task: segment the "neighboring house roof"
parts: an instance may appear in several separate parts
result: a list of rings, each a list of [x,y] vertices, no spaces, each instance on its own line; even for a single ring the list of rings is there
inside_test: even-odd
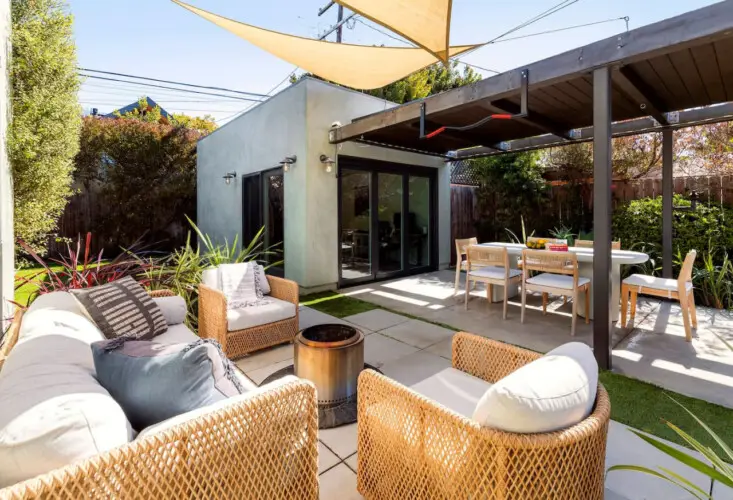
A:
[[[108,117],[115,117],[117,113],[123,115],[132,111],[139,108],[139,102],[137,101],[125,106],[103,116]],[[161,111],[161,115],[166,118],[170,117],[169,113],[154,101],[152,98],[145,96],[149,107],[154,108],[155,106],[159,106]]]
[[[451,170],[451,184],[474,186],[480,185],[479,177],[477,173],[470,163],[466,161],[458,161],[452,163]]]

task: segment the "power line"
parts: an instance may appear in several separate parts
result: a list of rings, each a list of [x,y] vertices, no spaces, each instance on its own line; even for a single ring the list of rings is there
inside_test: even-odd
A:
[[[264,102],[271,97],[271,94],[284,83],[287,81],[298,71],[299,67],[296,66],[286,77],[268,91],[266,95],[267,99],[258,102]],[[254,102],[249,105],[241,110],[226,117],[216,120],[217,123],[231,118],[235,118],[244,113],[254,106],[257,102]]]
[[[79,71],[84,71],[122,77],[139,79],[153,81],[155,82],[172,84],[189,87],[229,92],[244,95],[259,97],[265,97],[265,95],[251,92],[229,89],[220,87],[199,85],[153,78],[106,71],[78,67]]]
[[[86,81],[82,83],[81,92],[92,93],[99,93],[115,95],[126,98],[137,98],[144,94],[151,93],[160,98],[165,97],[167,98],[198,97],[209,102],[216,102],[221,100],[220,98],[195,95],[191,95],[188,90],[175,91],[161,90],[157,89],[153,90],[143,85],[139,87],[135,87],[118,84],[112,84],[108,85],[88,82]],[[233,96],[226,96],[225,99],[241,102],[240,98]],[[134,95],[134,97],[129,96]]]
[[[587,27],[607,23],[619,21],[626,21],[628,24],[629,16],[625,16],[623,17],[615,18],[594,22],[589,23],[570,26],[567,27],[539,32],[502,39],[493,43],[499,43],[537,36],[542,35],[560,32],[573,29]]]
[[[219,97],[223,97],[245,101],[262,102],[258,99],[232,96],[221,94],[212,93],[185,89],[179,89],[172,87],[137,82],[133,82],[126,80],[83,74],[79,75],[86,78],[90,78],[108,81],[121,82],[121,83],[142,85],[148,87],[166,89],[198,94],[215,96]]]

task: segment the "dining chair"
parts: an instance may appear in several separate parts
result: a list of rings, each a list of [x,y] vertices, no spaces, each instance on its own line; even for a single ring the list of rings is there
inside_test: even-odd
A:
[[[576,239],[573,246],[580,248],[593,248],[594,242],[593,240],[580,240]],[[621,240],[612,241],[611,246],[612,250],[621,250]]]
[[[467,263],[465,259],[467,247],[470,245],[475,245],[479,243],[476,237],[471,238],[461,239],[455,239],[456,251],[456,271],[455,280],[454,295],[458,293],[460,277],[460,272],[467,269]]]
[[[526,295],[528,291],[537,291],[542,293],[543,315],[546,315],[548,298],[549,293],[561,296],[570,296],[572,300],[572,314],[571,335],[575,335],[577,315],[577,300],[579,292],[585,292],[585,321],[589,324],[590,284],[590,279],[579,276],[577,256],[574,252],[557,252],[545,250],[534,250],[524,249],[522,255],[524,264],[522,275],[522,298],[521,323],[524,323],[526,303]],[[534,276],[530,276],[532,271],[540,272]]]
[[[692,281],[692,271],[697,251],[692,250],[687,253],[677,279],[663,278],[640,274],[633,274],[622,281],[621,296],[621,326],[625,328],[627,312],[630,303],[630,317],[632,325],[635,316],[638,294],[655,296],[679,301],[681,307],[686,340],[691,343],[691,326],[697,329],[697,321],[694,297],[694,289]]]
[[[467,250],[467,271],[465,287],[465,309],[468,310],[469,288],[470,283],[483,282],[487,284],[487,298],[490,304],[493,298],[493,285],[503,286],[503,318],[507,319],[509,284],[520,282],[522,273],[517,269],[510,268],[508,252],[505,247],[494,247],[474,245],[468,245]]]

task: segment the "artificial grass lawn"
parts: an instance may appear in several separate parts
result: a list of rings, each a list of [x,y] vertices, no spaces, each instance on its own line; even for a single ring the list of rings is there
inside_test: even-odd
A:
[[[15,301],[19,304],[24,305],[28,305],[28,302],[32,294],[36,291],[36,287],[31,282],[23,285],[15,290]],[[21,269],[16,272],[16,279],[19,277],[30,278],[40,272],[44,268],[40,267],[32,267],[30,268]],[[57,265],[55,266],[48,266],[54,271],[60,271],[63,266]],[[40,274],[36,279],[41,279]]]
[[[715,450],[720,450],[714,441],[698,423],[681,407],[675,401],[682,404],[715,431],[724,442],[733,445],[733,410],[666,390],[651,384],[611,372],[602,372],[599,378],[611,397],[611,419],[684,446],[688,446],[664,421],[669,421],[685,431],[699,441]],[[335,317],[341,318],[375,309],[389,309],[355,298],[332,292],[325,292],[302,297],[302,304]],[[390,311],[397,314],[432,323],[456,331],[460,329],[445,324],[433,322],[398,311]]]

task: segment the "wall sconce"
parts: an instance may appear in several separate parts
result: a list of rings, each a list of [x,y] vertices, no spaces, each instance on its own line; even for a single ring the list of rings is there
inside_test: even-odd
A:
[[[326,154],[321,154],[319,158],[323,165],[324,163],[326,172],[328,173],[332,172],[333,166],[336,162],[331,158],[325,155]]]
[[[236,172],[227,172],[223,177],[225,181],[225,182],[228,186],[232,180],[233,179],[235,179],[237,175]]]
[[[297,160],[297,156],[295,155],[291,155],[293,156],[286,156],[283,160],[279,162],[279,165],[283,168],[284,172],[288,172],[290,168],[290,165],[294,164]]]

